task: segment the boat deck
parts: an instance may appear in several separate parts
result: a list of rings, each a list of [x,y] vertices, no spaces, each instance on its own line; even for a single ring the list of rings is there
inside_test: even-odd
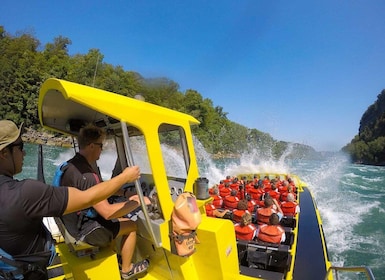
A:
[[[306,280],[310,279],[315,280],[320,279],[324,279],[326,272],[325,259],[323,250],[322,239],[320,232],[319,226],[323,227],[317,223],[316,211],[311,194],[308,188],[305,186],[300,198],[300,204],[301,212],[298,227],[298,236],[296,257],[294,271],[294,279],[299,280]]]

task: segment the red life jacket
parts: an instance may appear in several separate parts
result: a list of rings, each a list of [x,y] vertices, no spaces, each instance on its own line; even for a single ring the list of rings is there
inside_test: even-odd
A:
[[[250,224],[246,226],[241,226],[240,222],[234,225],[235,228],[236,238],[242,240],[247,240],[249,241],[253,239],[255,235],[256,229],[257,229],[255,225],[254,224]]]
[[[248,210],[244,210],[234,209],[233,212],[233,221],[237,223],[239,223],[241,220],[243,214],[247,212],[247,213],[251,214],[250,213]]]
[[[255,208],[257,205],[256,201],[253,199],[252,199],[248,201],[248,211],[251,213],[253,213]]]
[[[290,192],[285,192],[281,194],[280,201],[287,201],[287,196],[289,193]],[[295,199],[296,199],[296,194],[295,193],[291,193],[293,194]]]
[[[220,190],[220,196],[223,197],[229,196],[231,192],[231,189],[229,187],[225,187],[221,189]]]
[[[230,183],[230,188],[233,190],[239,191],[239,185],[241,184],[237,183],[232,183],[231,185]]]
[[[280,193],[274,190],[271,190],[268,192],[271,197],[276,200],[279,201],[280,195]]]
[[[240,189],[237,193],[237,197],[240,199],[238,200],[241,200],[245,199],[245,191],[243,188],[241,191]]]
[[[210,217],[214,217],[215,216],[214,214],[214,210],[216,210],[216,208],[213,204],[209,203],[205,205],[206,213],[206,215]]]
[[[295,216],[296,214],[296,208],[298,204],[296,202],[286,201],[284,202],[282,202],[281,207],[282,211],[285,216]]]
[[[261,197],[264,193],[263,189],[257,189],[253,188],[249,190],[249,193],[253,199],[258,200],[260,200]]]
[[[224,198],[224,204],[223,202],[224,208],[232,210],[236,208],[237,208],[238,202],[239,202],[239,198],[235,196],[228,196]]]
[[[281,194],[287,192],[288,191],[288,187],[285,185],[281,185],[278,189]]]
[[[281,226],[273,225],[261,225],[259,229],[258,236],[257,235],[258,240],[260,240],[266,242],[278,244],[281,243],[282,235],[285,231],[284,230]]]
[[[265,190],[267,189],[271,189],[271,184],[270,180],[266,179],[263,179],[263,183]]]
[[[260,224],[267,224],[269,223],[269,219],[272,213],[276,213],[275,212],[271,207],[268,208],[265,207],[257,209],[257,223]]]
[[[212,195],[210,196],[214,199],[213,200],[212,204],[217,208],[222,208],[223,204],[223,200],[221,196],[217,195]]]

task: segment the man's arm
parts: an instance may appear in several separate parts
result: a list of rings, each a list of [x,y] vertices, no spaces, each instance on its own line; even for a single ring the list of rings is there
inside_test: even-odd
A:
[[[140,176],[140,170],[138,166],[135,166],[126,168],[122,173],[107,181],[102,182],[84,191],[82,191],[74,187],[68,187],[68,201],[66,209],[63,214],[66,214],[90,207],[107,198],[117,192],[123,184],[137,180]]]
[[[110,204],[107,200],[103,200],[97,204],[93,205],[93,207],[104,219],[109,220],[122,217],[126,215],[134,210],[138,207],[139,207],[140,203],[138,195],[134,195],[130,197],[128,201],[124,202]],[[146,197],[144,197],[144,198],[146,205],[152,204],[151,203],[151,201]]]

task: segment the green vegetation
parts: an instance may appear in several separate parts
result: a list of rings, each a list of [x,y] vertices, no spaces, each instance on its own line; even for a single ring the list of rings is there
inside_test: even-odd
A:
[[[268,134],[255,129],[250,129],[227,119],[227,114],[222,107],[213,105],[211,99],[203,98],[200,93],[192,89],[180,92],[178,83],[166,78],[144,78],[138,72],[124,70],[122,66],[116,66],[103,62],[103,54],[97,49],[90,49],[87,54],[68,55],[68,50],[71,40],[61,36],[55,38],[53,42],[41,47],[39,40],[29,33],[23,33],[13,36],[7,33],[4,28],[0,26],[0,118],[5,119],[10,119],[18,123],[24,122],[26,126],[40,129],[37,108],[37,99],[41,84],[47,79],[53,77],[91,86],[131,97],[139,93],[149,102],[190,114],[200,121],[200,125],[193,128],[193,133],[209,153],[220,156],[237,155],[257,148],[270,151],[278,158],[286,149],[290,143],[275,140]],[[315,154],[314,149],[309,146],[294,144],[291,156],[296,157],[301,157]]]
[[[385,165],[385,89],[377,96],[377,100],[374,104],[370,105],[362,117],[360,123],[359,132],[349,144],[345,146],[342,150],[350,154],[353,162],[375,165]]]

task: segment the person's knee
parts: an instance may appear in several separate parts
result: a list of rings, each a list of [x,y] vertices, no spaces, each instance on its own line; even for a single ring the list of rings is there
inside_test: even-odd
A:
[[[133,232],[136,234],[137,228],[137,224],[135,222],[131,221],[125,221],[120,223],[120,235],[127,235]]]

